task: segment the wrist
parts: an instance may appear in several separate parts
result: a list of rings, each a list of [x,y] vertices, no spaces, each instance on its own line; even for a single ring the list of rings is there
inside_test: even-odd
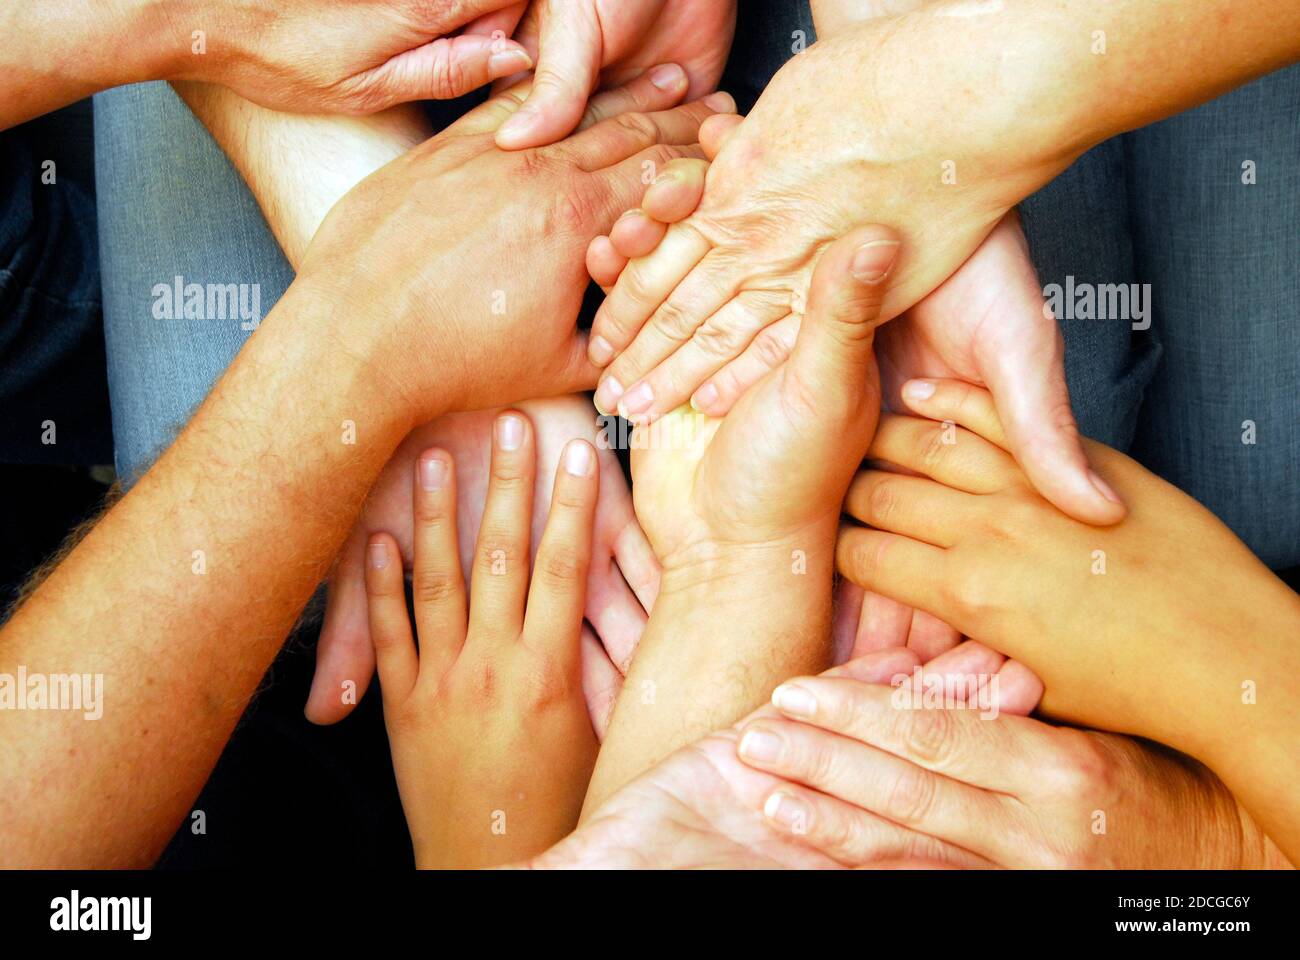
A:
[[[795,596],[815,599],[822,583],[828,595],[834,568],[834,541],[836,526],[833,518],[793,535],[778,536],[763,542],[739,542],[716,539],[698,541],[662,559],[660,598],[681,599],[691,602],[706,602],[712,606],[731,601],[743,603],[753,600],[770,602],[774,589],[797,588]]]

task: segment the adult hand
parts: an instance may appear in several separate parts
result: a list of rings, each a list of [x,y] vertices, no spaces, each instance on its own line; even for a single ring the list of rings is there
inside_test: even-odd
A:
[[[460,568],[472,572],[474,547],[486,500],[494,420],[499,410],[446,415],[412,432],[381,473],[331,575],[325,617],[317,647],[317,667],[307,708],[309,720],[330,724],[348,715],[365,691],[375,668],[365,596],[365,546],[372,533],[391,533],[406,570],[412,570],[414,513],[411,473],[421,453],[434,446],[446,451],[457,464]],[[615,454],[597,443],[595,412],[584,395],[525,402],[517,407],[531,420],[538,461],[533,506],[533,539],[539,542],[546,520],[560,455],[571,440],[584,439],[598,447],[599,486],[584,616],[594,630],[583,643],[584,682],[595,728],[600,735],[643,628],[658,585],[659,566],[633,513],[631,495]]]
[[[1043,296],[1015,213],[1006,215],[954,274],[882,331],[877,341],[886,406],[902,410],[897,391],[907,379],[922,376],[959,378],[992,389],[1015,453],[1037,490],[1068,513],[1090,522],[1113,523],[1125,513],[1119,498],[1086,462],[1065,381],[1063,340]],[[596,398],[598,407],[639,419],[653,419],[690,397],[693,407],[714,416],[724,416],[739,396],[788,354],[797,333],[800,314],[797,288],[793,312],[784,309],[778,297],[770,315],[759,309],[771,291],[753,291],[738,298],[691,333],[663,338],[651,326],[606,369]],[[595,280],[619,297],[619,283],[643,284],[636,271],[658,270],[656,249],[665,238],[666,227],[708,207],[706,181],[725,191],[733,188],[701,161],[688,159],[672,162],[648,190],[640,207],[619,219],[609,237],[596,238],[588,252],[588,268]],[[708,122],[700,138],[708,158],[716,158],[752,121],[729,115]],[[592,356],[602,363],[614,350],[598,321],[593,329]],[[644,340],[655,356],[650,370],[636,344]],[[661,309],[655,316],[662,322],[682,315]],[[681,237],[669,237],[665,247],[681,244]]]
[[[192,18],[171,12],[168,26],[177,32],[167,78],[222,83],[253,102],[292,113],[370,113],[411,100],[456,98],[492,81],[527,70],[533,62],[522,45],[505,37],[520,14],[513,0],[471,0],[450,4],[431,4],[414,0],[347,0],[325,3],[314,0],[255,0],[249,3],[201,5]],[[477,19],[492,32],[455,33]]]
[[[686,69],[690,84],[687,98],[697,98],[713,90],[721,76],[734,34],[736,0],[534,0],[515,36],[537,62],[536,79],[526,105],[498,132],[497,145],[510,150],[550,143],[568,134],[576,126],[591,93],[599,86],[617,85],[659,63],[674,62]]]
[[[782,785],[779,779],[742,762],[737,754],[738,729],[732,728],[708,736],[677,751],[610,796],[571,836],[526,865],[536,869],[595,868],[727,868],[731,869],[842,868],[847,863],[812,847],[787,829],[762,817],[763,798]],[[987,866],[988,860],[926,835],[878,819],[861,837],[863,849],[870,848],[874,866],[910,863]],[[881,650],[827,672],[826,676],[851,678],[853,683],[885,683],[920,666],[915,653],[905,649]],[[1002,659],[986,649],[971,644],[927,665],[927,670],[944,677],[977,668],[997,671]],[[1003,684],[997,703],[1002,711],[1029,711],[1037,694],[1031,685]],[[765,705],[751,717],[777,718],[774,708]]]
[[[831,677],[794,679],[775,690],[772,698],[782,717],[757,719],[744,727],[738,751],[748,765],[787,780],[752,804],[772,826],[806,843],[812,849],[849,865],[869,865],[880,856],[875,836],[882,822],[918,832],[1003,868],[1133,869],[1234,868],[1280,864],[1280,854],[1240,808],[1225,786],[1201,764],[1154,744],[1124,737],[1055,726],[1003,711],[994,716],[966,708],[899,707],[896,688]]]
[[[592,236],[607,228],[619,209],[640,192],[642,167],[694,153],[699,121],[713,111],[701,102],[652,114],[624,113],[604,120],[556,145],[512,153],[497,150],[492,138],[497,128],[519,105],[528,90],[525,85],[498,96],[362,181],[329,212],[303,257],[297,287],[318,313],[340,319],[344,330],[336,349],[366,356],[384,378],[382,388],[404,415],[406,432],[444,412],[475,409],[589,389],[595,378],[575,323],[585,286],[583,253]],[[390,321],[382,324],[346,323],[353,316],[370,316],[375,304],[389,305]],[[352,423],[363,443],[367,421],[393,410],[358,410]],[[512,348],[515,340],[527,337],[528,350]]]

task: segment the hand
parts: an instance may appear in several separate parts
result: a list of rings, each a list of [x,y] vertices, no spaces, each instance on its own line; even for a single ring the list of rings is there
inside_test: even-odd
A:
[[[580,631],[598,485],[596,450],[583,439],[568,442],[559,461],[550,511],[529,585],[532,505],[537,443],[527,418],[511,411],[495,419],[488,494],[473,563],[468,612],[459,556],[455,464],[445,450],[425,451],[412,474],[415,511],[413,597],[419,647],[411,635],[399,549],[390,533],[373,534],[368,540],[365,582],[370,624],[396,775],[419,867],[487,867],[536,854],[569,833],[576,822],[598,747],[581,690]]]
[[[1035,494],[1005,450],[1006,441],[988,392],[954,381],[914,381],[903,392],[911,408],[930,419],[884,417],[868,453],[872,459],[919,474],[913,477],[872,469],[858,475],[846,500],[846,512],[870,526],[842,530],[837,552],[839,570],[860,585],[929,612],[1035,670],[1046,682],[1043,710],[1071,722],[1150,737],[1197,756],[1241,792],[1215,763],[1229,749],[1221,731],[1255,729],[1260,743],[1285,743],[1296,698],[1279,688],[1267,704],[1244,706],[1241,684],[1256,675],[1291,676],[1292,670],[1260,658],[1290,651],[1265,640],[1288,632],[1278,624],[1300,624],[1300,601],[1216,518],[1191,498],[1117,452],[1089,442],[1089,456],[1136,509],[1122,524],[1100,530],[1065,517]]]
[[[886,406],[900,410],[897,392],[903,381],[916,376],[954,377],[990,387],[1000,405],[1013,449],[1037,489],[1067,512],[1091,522],[1114,523],[1125,512],[1117,496],[1086,463],[1065,384],[1063,340],[1043,296],[1015,213],[1004,218],[954,274],[881,332],[877,342]],[[693,407],[714,416],[725,415],[740,394],[789,353],[799,326],[798,310],[766,326],[738,300],[652,371],[636,364],[636,342],[605,371],[596,398],[599,409],[619,408],[626,415],[652,419],[690,397]],[[648,190],[640,208],[620,217],[609,237],[598,237],[588,250],[588,271],[603,287],[615,287],[629,260],[650,255],[663,240],[668,226],[691,215],[704,197],[708,164],[685,158],[671,163]],[[700,132],[706,155],[713,159],[743,123],[738,116],[712,118]],[[592,339],[593,356],[600,362],[614,353],[608,341]]]
[[[488,83],[529,69],[533,62],[522,45],[506,38],[520,12],[512,0],[468,0],[464,3],[432,5],[414,0],[348,0],[326,3],[307,0],[254,1],[250,3],[205,5],[191,18],[171,11],[169,22],[178,35],[169,78],[225,84],[245,98],[268,107],[295,113],[372,113],[406,101],[456,98]],[[497,32],[456,32],[477,19]],[[202,38],[192,36],[191,26],[202,28]]]
[[[385,531],[393,536],[407,571],[413,564],[414,489],[409,478],[422,452],[437,446],[458,465],[459,554],[463,568],[471,570],[475,538],[486,504],[493,425],[500,410],[447,415],[412,432],[385,467],[345,545],[330,580],[325,617],[317,647],[317,666],[306,714],[313,722],[328,723],[344,718],[363,694],[375,667],[368,623],[364,576],[366,544],[373,533]],[[583,646],[584,687],[597,734],[602,736],[610,708],[644,626],[658,584],[659,566],[633,514],[631,496],[616,456],[608,449],[598,449],[600,476],[585,613],[595,632]],[[539,539],[548,516],[553,484],[562,451],[572,439],[596,442],[595,414],[586,396],[572,396],[524,403],[517,407],[533,424],[538,457],[537,486],[533,496],[533,536]]]
[[[295,286],[305,302],[314,302],[317,314],[337,318],[346,330],[336,349],[364,357],[373,372],[380,404],[359,412],[353,422],[362,438],[369,419],[403,412],[405,432],[444,413],[579,391],[595,380],[575,323],[584,288],[583,249],[641,189],[641,167],[692,153],[699,121],[712,111],[701,102],[654,114],[622,114],[600,122],[557,145],[509,154],[496,149],[491,136],[527,93],[521,86],[487,103],[360,183],[331,210],[306,251]],[[379,323],[346,322],[375,315],[386,317]],[[508,346],[526,336],[528,350]]]
[[[765,797],[782,784],[779,779],[742,762],[737,755],[738,728],[728,728],[680,749],[606,799],[571,837],[527,865],[537,869],[594,868],[714,869],[841,868],[846,862],[818,850],[787,829],[758,815]],[[873,866],[918,862],[973,866],[988,865],[986,860],[935,838],[879,820],[859,838],[873,852]],[[857,678],[852,682],[883,683],[900,674],[907,675],[920,665],[914,652],[904,649],[878,650],[858,660],[830,670],[825,676]],[[1002,658],[972,643],[928,665],[927,669],[944,677],[974,669],[997,670]],[[1029,710],[1037,695],[1031,685],[1002,684],[997,703],[1002,711]],[[763,706],[750,718],[778,716],[773,707]]]
[[[581,116],[588,97],[597,86],[617,85],[657,64],[671,61],[684,67],[689,79],[688,98],[697,98],[714,90],[726,63],[734,31],[736,0],[534,0],[514,38],[537,60],[536,79],[526,105],[498,132],[497,145],[509,150],[552,143],[571,132]]]
[[[1281,864],[1280,854],[1239,807],[1225,786],[1200,764],[1158,746],[1119,736],[1052,726],[1017,714],[899,706],[898,689],[847,679],[818,677],[792,680],[774,691],[773,701],[783,717],[757,719],[744,728],[738,752],[748,765],[787,780],[750,804],[773,826],[803,841],[812,849],[849,865],[870,865],[880,856],[875,837],[882,823],[897,824],[1005,868],[1135,869],[1238,868]]]

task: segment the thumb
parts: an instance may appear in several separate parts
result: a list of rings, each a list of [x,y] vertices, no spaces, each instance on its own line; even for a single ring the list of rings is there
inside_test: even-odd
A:
[[[1008,446],[1034,488],[1062,511],[1084,522],[1102,526],[1122,520],[1127,510],[1117,495],[1089,466],[1072,409],[1065,376],[1063,339],[1029,262],[1027,248],[1019,269],[1004,285],[1001,322],[989,325],[976,344],[976,365],[979,376],[989,388],[1003,426]]]
[[[859,228],[836,241],[821,255],[812,279],[807,307],[789,363],[793,374],[807,388],[830,399],[846,396],[846,385],[865,383],[872,356],[873,338],[888,285],[887,281],[902,245],[895,231],[881,225]]]
[[[554,143],[571,133],[581,121],[588,99],[597,82],[603,53],[603,38],[600,24],[590,0],[545,0],[540,16],[538,65],[529,97],[520,110],[497,131],[496,143],[503,149],[514,150]]]
[[[509,76],[529,68],[532,62],[525,49],[513,41],[499,37],[475,35],[459,35],[454,37],[443,37],[394,57],[361,78],[360,93],[364,112],[383,109],[395,104],[424,99],[453,99],[466,94],[498,78]]]

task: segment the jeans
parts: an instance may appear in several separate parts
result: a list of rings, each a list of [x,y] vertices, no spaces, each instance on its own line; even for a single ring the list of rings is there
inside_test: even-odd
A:
[[[1083,433],[1131,454],[1208,505],[1272,567],[1300,565],[1300,499],[1296,485],[1300,448],[1300,331],[1295,314],[1300,273],[1300,67],[1263,78],[1202,107],[1100,145],[1021,206],[1025,227],[1043,285],[1151,285],[1150,329],[1134,330],[1130,318],[1061,317],[1069,389]],[[151,310],[155,285],[175,282],[257,284],[265,314],[293,277],[245,184],[187,109],[163,84],[146,84],[103,93],[96,98],[97,165],[106,339],[118,470],[128,478],[146,468],[182,426],[249,335],[238,320],[156,320]],[[745,110],[800,42],[813,42],[811,16],[801,0],[751,0],[741,5],[736,43],[724,82]],[[1244,161],[1254,162],[1255,183],[1242,183]]]

